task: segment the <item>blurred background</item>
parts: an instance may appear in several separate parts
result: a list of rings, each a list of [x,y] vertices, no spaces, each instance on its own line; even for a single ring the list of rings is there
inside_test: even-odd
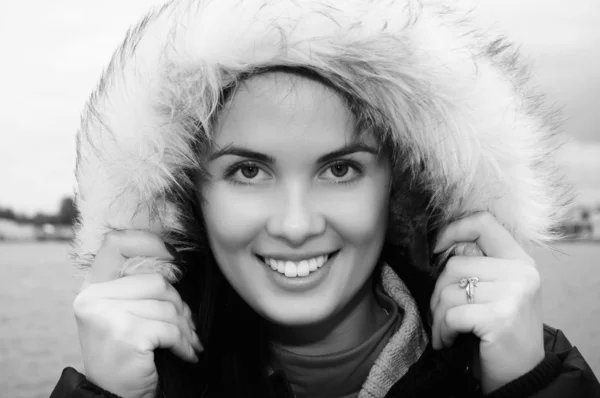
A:
[[[32,0],[25,2],[1,2],[0,7],[0,164],[0,377],[0,397],[48,397],[65,366],[72,366],[83,372],[71,304],[81,282],[69,258],[72,221],[76,215],[72,199],[74,187],[75,137],[82,108],[110,57],[130,25],[136,22],[152,6],[163,2],[144,0],[54,0]],[[479,0],[477,10],[485,24],[504,32],[522,46],[523,52],[531,61],[535,80],[551,101],[562,105],[567,120],[565,128],[569,142],[558,152],[558,161],[578,197],[563,228],[568,238],[549,249],[534,249],[533,254],[542,272],[545,322],[563,330],[592,366],[596,374],[600,374],[600,47],[600,3],[596,0]]]

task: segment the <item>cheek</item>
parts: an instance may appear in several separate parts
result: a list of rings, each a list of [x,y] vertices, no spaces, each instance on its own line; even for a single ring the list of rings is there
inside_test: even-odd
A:
[[[242,189],[234,189],[227,183],[218,183],[205,186],[202,191],[203,195],[203,201],[202,210],[208,234],[213,243],[231,250],[248,245],[264,226],[265,215],[263,213],[267,207],[258,195],[245,195]]]
[[[330,226],[342,236],[345,241],[353,245],[358,245],[369,244],[376,240],[377,241],[381,240],[385,234],[387,226],[389,199],[389,195],[387,189],[382,189],[384,182],[380,185],[377,181],[369,181],[369,183],[352,192],[349,197],[341,198],[334,198],[328,202],[327,209]]]

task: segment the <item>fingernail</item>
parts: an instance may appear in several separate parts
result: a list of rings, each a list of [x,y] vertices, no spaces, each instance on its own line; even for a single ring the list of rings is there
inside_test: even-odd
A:
[[[196,330],[196,326],[194,320],[190,317],[188,317],[186,318],[189,326],[191,330],[195,332]]]
[[[181,255],[175,248],[175,247],[170,244],[166,242],[165,241],[165,246],[168,252],[174,257],[174,261],[179,262],[177,261],[181,261]]]
[[[199,352],[203,352],[203,347],[198,336],[195,332],[192,332],[193,340],[193,347]]]

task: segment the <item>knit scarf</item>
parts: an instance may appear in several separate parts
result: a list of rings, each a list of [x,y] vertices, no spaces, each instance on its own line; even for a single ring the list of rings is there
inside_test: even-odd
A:
[[[418,360],[425,350],[429,340],[425,330],[415,301],[404,283],[388,264],[383,264],[382,269],[382,285],[384,292],[396,302],[401,313],[402,321],[399,328],[379,355],[373,365],[365,382],[359,394],[359,398],[383,398],[395,383],[403,377],[411,366]]]

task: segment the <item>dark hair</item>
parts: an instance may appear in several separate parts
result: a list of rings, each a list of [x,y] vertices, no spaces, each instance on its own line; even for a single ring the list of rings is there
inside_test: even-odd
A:
[[[183,277],[175,286],[194,312],[197,331],[205,349],[197,365],[186,363],[167,351],[159,350],[156,354],[156,364],[160,376],[158,396],[167,398],[208,397],[222,396],[231,397],[275,397],[269,378],[270,353],[265,322],[237,293],[222,274],[209,248],[202,215],[196,193],[180,193],[179,203],[193,210],[193,216],[186,220],[186,229],[201,242],[196,242],[199,249],[183,253]],[[269,72],[283,71],[316,80],[340,93],[357,119],[358,131],[376,133],[382,148],[392,160],[393,172],[387,239],[374,274],[373,283],[380,283],[379,268],[383,262],[388,263],[406,284],[417,302],[423,319],[427,319],[429,300],[434,285],[429,266],[431,238],[436,224],[431,221],[435,218],[429,207],[430,198],[414,178],[415,173],[400,162],[402,149],[392,147],[387,137],[389,128],[384,115],[344,89],[342,85],[322,72],[303,67],[276,66],[258,69],[239,77],[235,83],[223,89],[220,102],[221,108],[233,94],[236,87],[243,81],[252,76]]]

